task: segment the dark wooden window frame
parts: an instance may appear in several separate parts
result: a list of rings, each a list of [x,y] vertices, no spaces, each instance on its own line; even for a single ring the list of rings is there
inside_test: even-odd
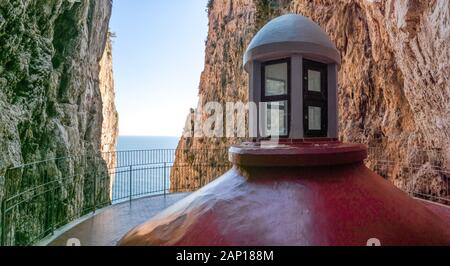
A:
[[[280,59],[263,62],[261,65],[261,102],[277,102],[286,101],[288,106],[287,109],[287,134],[278,136],[281,138],[288,138],[290,134],[291,114],[291,58],[284,58]],[[266,96],[266,85],[265,74],[266,66],[278,64],[282,63],[287,63],[287,94],[281,95]]]
[[[326,137],[328,132],[328,69],[327,65],[319,62],[313,61],[307,59],[303,59],[303,106],[304,116],[303,120],[304,126],[304,131],[305,137]],[[321,107],[321,130],[308,130],[309,125],[308,116],[308,107],[310,106]],[[313,70],[321,72],[321,92],[309,91],[308,88],[308,70]]]

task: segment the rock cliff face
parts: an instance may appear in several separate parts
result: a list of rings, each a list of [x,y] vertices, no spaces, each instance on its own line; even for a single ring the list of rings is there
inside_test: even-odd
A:
[[[99,83],[102,102],[102,113],[103,119],[101,133],[101,148],[102,156],[106,163],[107,163],[108,169],[113,169],[116,164],[116,153],[115,155],[118,133],[119,133],[118,126],[118,115],[115,104],[115,97],[113,73],[112,49],[111,34],[109,34],[105,49],[100,64]],[[112,188],[113,176],[111,176],[110,183],[110,188]]]
[[[112,1],[108,0],[83,0],[79,1],[59,0],[48,1],[26,0],[0,0],[0,176],[3,176],[0,185],[0,199],[11,196],[16,191],[35,186],[41,183],[54,181],[52,188],[52,201],[57,203],[50,208],[47,194],[33,197],[26,207],[20,206],[19,211],[13,210],[7,213],[8,231],[14,232],[5,237],[10,244],[24,244],[47,230],[51,222],[63,224],[66,220],[80,215],[94,206],[107,203],[109,198],[109,179],[105,167],[113,162],[103,160],[100,152],[114,150],[117,127],[117,115],[113,102],[114,98],[111,61],[111,47],[107,40]],[[16,165],[54,158],[70,156],[74,158],[47,162],[11,171],[4,171]]]
[[[419,0],[312,0],[237,0],[217,1],[211,0],[208,5],[209,23],[209,32],[206,48],[205,69],[201,76],[199,106],[209,101],[247,101],[247,77],[242,66],[242,58],[244,50],[255,33],[272,18],[285,13],[297,13],[309,17],[320,25],[329,35],[341,53],[342,64],[339,74],[340,137],[343,141],[364,143],[372,147],[368,165],[390,180],[400,188],[448,198],[448,175],[434,171],[437,167],[448,171],[450,167],[450,50],[450,2],[446,0],[423,1]],[[179,142],[177,164],[192,163],[183,159],[185,154],[190,154],[195,158],[195,149],[226,148],[236,140],[183,138]],[[172,185],[196,186],[195,181],[176,177],[172,181]],[[216,155],[210,154],[210,160],[218,160]],[[209,181],[216,176],[208,176]],[[226,157],[218,159],[225,161]]]

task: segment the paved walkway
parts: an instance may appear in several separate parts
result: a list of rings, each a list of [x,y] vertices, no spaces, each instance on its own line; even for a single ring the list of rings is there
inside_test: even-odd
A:
[[[136,226],[145,222],[159,212],[190,194],[188,193],[169,194],[166,197],[162,196],[149,197],[135,200],[128,202],[110,206],[91,217],[68,230],[49,243],[50,246],[66,246],[68,239],[75,238],[79,239],[82,246],[113,246],[128,232]]]

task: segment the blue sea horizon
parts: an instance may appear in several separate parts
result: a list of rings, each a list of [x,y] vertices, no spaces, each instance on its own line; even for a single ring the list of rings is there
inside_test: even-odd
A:
[[[166,136],[119,136],[116,149],[117,151],[136,150],[142,150],[163,149],[176,149],[179,141],[180,137]]]
[[[179,137],[161,136],[119,136],[116,150],[118,151],[117,160],[117,165],[121,166],[116,169],[112,191],[112,198],[113,202],[129,199],[131,190],[131,196],[136,197],[146,196],[164,193],[169,191],[170,187],[170,176],[171,164],[174,160],[175,152],[171,151],[155,151],[146,152],[149,150],[174,150],[177,148]],[[168,164],[155,163],[161,160]],[[130,153],[126,151],[139,151]]]

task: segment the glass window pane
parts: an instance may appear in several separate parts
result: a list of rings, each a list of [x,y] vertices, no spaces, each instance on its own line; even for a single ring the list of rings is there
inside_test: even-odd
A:
[[[321,92],[321,72],[313,70],[308,70],[308,90],[310,91]]]
[[[308,126],[309,130],[321,130],[321,107],[309,106],[308,109]]]
[[[267,121],[266,134],[268,136],[275,136],[278,132],[278,136],[286,136],[288,133],[288,105],[287,101],[281,101],[279,102],[268,102],[266,110],[267,111],[266,116]]]
[[[277,64],[269,65],[265,66],[265,96],[287,95],[288,77],[288,63],[281,63]]]

